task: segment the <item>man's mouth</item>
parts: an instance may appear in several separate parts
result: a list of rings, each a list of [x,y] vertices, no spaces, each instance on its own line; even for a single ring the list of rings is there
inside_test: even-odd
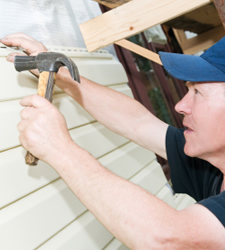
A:
[[[195,132],[193,130],[187,127],[186,126],[185,132],[188,132],[186,133],[191,132]]]
[[[185,129],[185,133],[189,133],[194,132],[192,128],[191,128],[186,124],[184,124]]]

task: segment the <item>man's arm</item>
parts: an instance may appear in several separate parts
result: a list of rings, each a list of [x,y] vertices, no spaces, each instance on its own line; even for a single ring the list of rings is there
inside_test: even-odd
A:
[[[181,211],[177,211],[145,190],[134,184],[114,174],[105,168],[93,157],[87,152],[75,144],[70,137],[63,117],[53,105],[43,98],[38,96],[30,96],[22,99],[21,104],[26,107],[21,113],[22,120],[18,126],[20,133],[20,140],[23,146],[27,148],[34,155],[50,164],[59,174],[75,194],[81,201],[112,234],[131,249],[205,249],[209,250],[214,249],[225,249],[225,231],[223,226],[211,212],[201,205],[194,205]],[[48,126],[44,126],[47,122]]]
[[[97,120],[105,126],[114,132],[125,137],[165,158],[166,158],[165,147],[165,138],[168,125],[157,118],[148,111],[144,106],[134,99],[107,87],[95,83],[81,76],[81,85],[71,79],[66,69],[62,68],[62,69],[56,80],[56,84],[67,93],[71,96],[83,107]]]
[[[107,87],[95,83],[81,76],[81,85],[71,79],[70,75],[67,69],[61,67],[56,79],[56,85],[73,98],[91,114],[94,118],[114,132],[123,136],[148,149],[165,158],[166,158],[165,143],[165,138],[168,125],[161,121],[149,112],[145,107],[135,100]],[[40,43],[23,33],[19,33],[6,36],[6,39],[1,41],[8,46],[19,46],[25,49],[29,55],[35,55],[40,52],[48,50]],[[9,60],[13,62],[13,55]],[[37,70],[32,72],[37,73]]]

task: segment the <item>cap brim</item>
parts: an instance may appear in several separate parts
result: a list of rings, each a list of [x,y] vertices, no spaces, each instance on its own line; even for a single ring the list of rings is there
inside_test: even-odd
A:
[[[189,55],[173,53],[163,52],[159,52],[159,55],[164,67],[169,74],[176,78],[180,79],[180,80],[196,82],[209,81],[225,81],[225,73],[224,73],[200,57],[198,56]]]

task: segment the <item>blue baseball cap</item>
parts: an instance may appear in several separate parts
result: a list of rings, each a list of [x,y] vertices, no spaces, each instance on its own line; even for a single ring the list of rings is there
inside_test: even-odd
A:
[[[174,53],[163,52],[159,52],[159,55],[164,67],[169,74],[176,78],[186,81],[199,82],[209,81],[225,82],[225,37],[224,37],[207,50],[200,56],[189,55]]]

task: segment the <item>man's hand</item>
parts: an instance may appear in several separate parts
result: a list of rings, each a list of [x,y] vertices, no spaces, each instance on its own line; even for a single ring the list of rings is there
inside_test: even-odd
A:
[[[15,33],[6,36],[2,39],[0,41],[1,42],[7,46],[10,47],[20,47],[25,50],[23,52],[30,56],[34,56],[41,52],[46,52],[48,51],[46,47],[40,42],[34,39],[26,34],[22,33]],[[16,55],[22,55],[20,54],[15,52],[8,54],[7,59],[8,61],[13,62]],[[39,74],[38,70],[31,70],[31,72],[35,75],[39,75]]]
[[[21,121],[18,125],[18,129],[20,133],[20,137],[19,137],[21,144],[35,156],[40,159],[48,163],[52,162],[55,156],[61,154],[71,143],[74,144],[69,134],[67,127],[66,122],[63,116],[49,101],[44,98],[37,95],[29,96],[21,100],[21,105],[25,107],[21,112]]]

